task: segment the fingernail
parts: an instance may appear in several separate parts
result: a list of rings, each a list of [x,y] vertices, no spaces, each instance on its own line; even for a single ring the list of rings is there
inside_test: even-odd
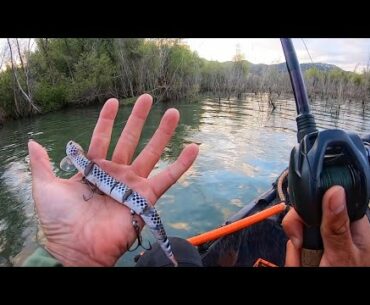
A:
[[[332,195],[330,198],[330,202],[329,207],[331,211],[334,215],[336,215],[342,212],[345,208],[346,203],[345,198],[345,193],[343,189],[344,188],[338,188]]]
[[[31,149],[32,145],[29,144],[34,143],[33,139],[29,139],[27,145],[29,149]]]

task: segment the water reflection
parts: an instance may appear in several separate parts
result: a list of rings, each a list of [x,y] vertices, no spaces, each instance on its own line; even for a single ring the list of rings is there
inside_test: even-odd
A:
[[[156,174],[177,158],[186,143],[197,142],[201,153],[193,166],[156,204],[169,235],[184,237],[188,237],[219,226],[224,220],[267,189],[282,170],[287,167],[290,151],[296,140],[295,104],[290,99],[282,99],[277,104],[277,108],[273,113],[267,104],[248,97],[245,101],[215,101],[206,99],[198,103],[156,104],[153,108],[146,123],[136,154],[137,155],[148,142],[155,131],[164,112],[171,107],[176,107],[181,113],[180,124],[152,174]],[[59,163],[65,154],[65,145],[71,138],[87,149],[93,129],[99,114],[100,107],[66,110],[31,119],[10,122],[0,129],[0,265],[19,264],[36,245],[37,227],[31,194],[31,178],[28,166],[27,140],[32,138],[44,145],[49,152],[54,172],[59,176],[65,178],[71,175],[58,169]],[[313,102],[312,106],[319,128],[332,128],[336,127],[364,133],[370,130],[370,111],[363,112],[361,105],[346,103],[339,107],[329,102]],[[131,111],[131,107],[121,107],[112,134],[112,143],[116,142]],[[140,249],[133,253],[129,253],[120,259],[118,265],[132,265],[134,256],[139,253]],[[144,230],[144,238],[154,241],[149,231]],[[114,147],[113,143],[108,151],[108,157],[112,154]]]

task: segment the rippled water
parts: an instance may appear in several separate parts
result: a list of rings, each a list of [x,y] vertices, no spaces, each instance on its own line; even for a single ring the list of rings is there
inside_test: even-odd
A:
[[[184,237],[189,237],[218,226],[227,218],[269,187],[283,169],[287,168],[290,151],[296,140],[295,106],[293,100],[279,100],[273,113],[266,103],[248,97],[245,101],[217,101],[205,99],[197,103],[157,104],[153,107],[145,127],[139,146],[139,152],[148,141],[158,125],[160,118],[167,108],[175,107],[180,111],[181,119],[179,127],[157,166],[156,171],[173,162],[180,152],[184,143],[195,142],[200,145],[200,155],[193,166],[156,204],[169,235]],[[56,174],[62,177],[69,177],[66,173],[59,170],[58,165],[64,154],[66,142],[72,138],[87,148],[95,124],[101,107],[91,107],[82,109],[71,109],[36,117],[7,123],[0,131],[0,265],[19,265],[36,246],[37,228],[31,193],[31,179],[28,163],[27,141],[30,137],[45,146],[49,154]],[[370,132],[370,110],[363,112],[360,105],[346,103],[337,108],[336,103],[315,102],[312,106],[319,128],[341,128],[361,133]],[[114,129],[112,144],[115,143],[130,112],[132,107],[121,107]],[[131,253],[126,253],[117,264],[123,266],[133,265],[133,257],[141,250]],[[144,230],[144,239],[152,240],[151,234]],[[111,144],[110,154],[114,150]]]

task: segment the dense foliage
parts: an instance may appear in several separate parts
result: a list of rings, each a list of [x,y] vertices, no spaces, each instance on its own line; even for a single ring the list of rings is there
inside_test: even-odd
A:
[[[7,117],[16,118],[56,110],[68,105],[84,105],[104,101],[110,97],[116,97],[123,101],[146,92],[152,94],[157,101],[165,102],[169,100],[188,99],[200,93],[207,93],[220,99],[234,97],[241,98],[242,93],[251,92],[270,95],[269,101],[273,104],[272,96],[292,92],[288,75],[271,67],[259,74],[250,73],[250,65],[237,50],[232,61],[223,63],[202,59],[179,39],[84,39],[35,39],[36,47],[31,49],[29,41],[8,38],[2,59],[7,58],[0,73],[0,122]],[[370,91],[369,73],[358,74],[339,70],[323,71],[313,68],[305,72],[308,90],[311,98],[329,99],[328,98],[359,100],[364,104],[369,100]]]

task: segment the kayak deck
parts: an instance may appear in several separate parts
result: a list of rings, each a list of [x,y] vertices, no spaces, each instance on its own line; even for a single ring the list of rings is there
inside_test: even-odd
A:
[[[283,266],[285,259],[285,251],[286,243],[288,239],[283,230],[281,224],[282,219],[285,213],[274,216],[252,226],[221,238],[217,239],[216,241],[204,244],[198,247],[204,266],[237,267],[242,267],[252,266],[258,258],[262,258],[278,266]],[[269,203],[260,200],[255,204],[243,218],[256,213],[279,202]]]
[[[198,250],[202,257],[203,265],[213,267],[217,266],[222,267],[252,267],[259,258],[266,260],[278,266],[284,266],[285,262],[286,243],[288,239],[284,232],[281,223],[286,212],[277,215],[269,218],[261,222],[234,233],[198,246]],[[251,202],[227,220],[225,224],[231,223],[254,214],[281,202],[277,187],[279,179],[283,175],[284,171],[282,174],[272,186],[272,188]],[[281,179],[285,194],[287,198],[287,203],[289,200],[287,194],[287,178],[286,176]]]

